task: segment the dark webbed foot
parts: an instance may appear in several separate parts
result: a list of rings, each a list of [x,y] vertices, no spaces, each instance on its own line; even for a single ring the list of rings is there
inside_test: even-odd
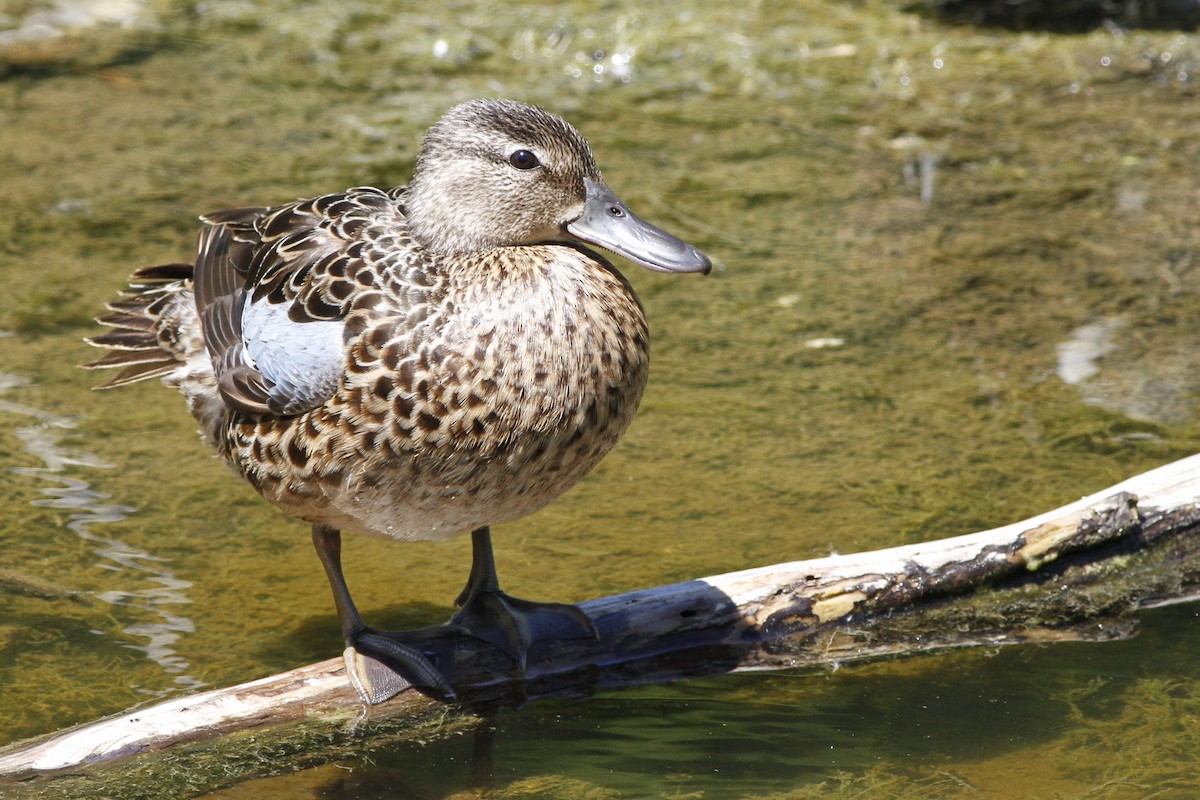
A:
[[[411,687],[447,701],[457,697],[451,682],[455,667],[457,646],[466,635],[497,648],[515,662],[517,673],[524,675],[530,648],[539,642],[575,638],[599,638],[592,621],[575,606],[558,603],[536,603],[507,595],[498,588],[488,527],[473,531],[473,564],[468,584],[456,602],[461,607],[447,623],[413,631],[396,632],[376,630],[365,625],[350,596],[341,568],[339,531],[322,525],[313,525],[313,542],[329,579],[346,644],[344,656],[349,678],[364,700],[375,705]]]
[[[346,648],[343,654],[349,678],[362,697],[372,704],[380,703],[409,688],[415,688],[446,701],[454,699],[455,693],[447,676],[453,673],[455,644],[460,633],[446,626],[434,626],[410,632],[387,632],[366,628],[346,636]]]
[[[583,638],[598,639],[598,634],[591,620],[575,606],[561,603],[539,603],[516,598],[498,590],[474,594],[450,620],[450,625],[459,627],[471,635],[500,649],[516,662],[521,672],[525,671],[528,651],[535,643],[549,640]]]
[[[575,606],[561,603],[538,603],[510,596],[499,589],[488,527],[473,530],[473,566],[467,585],[456,601],[461,608],[451,618],[448,623],[501,650],[516,662],[520,671],[524,672],[530,647],[540,641],[579,638],[597,639],[598,634],[591,620]]]
[[[340,553],[340,532],[325,525],[313,525],[313,543],[325,569],[332,591],[346,645],[343,655],[350,680],[363,698],[371,704],[381,703],[411,686],[445,700],[453,699],[455,694],[448,677],[453,671],[455,642],[462,633],[441,625],[410,632],[386,632],[374,630],[365,625],[352,600],[342,572]]]

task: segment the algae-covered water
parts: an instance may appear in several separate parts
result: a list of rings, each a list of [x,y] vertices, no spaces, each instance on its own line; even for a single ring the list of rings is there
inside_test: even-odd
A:
[[[134,267],[188,257],[202,212],[408,178],[421,132],[448,106],[472,96],[509,96],[561,112],[587,135],[609,182],[636,211],[709,252],[718,266],[707,279],[654,275],[624,264],[651,318],[654,359],[646,401],[625,440],[582,485],[541,514],[495,529],[499,569],[509,591],[542,599],[576,600],[764,564],[948,536],[1020,520],[1197,449],[1200,325],[1200,38],[1176,32],[1023,33],[949,25],[894,2],[428,4],[360,0],[46,3],[0,3],[0,331],[0,553],[0,744],[78,723],[198,686],[228,685],[334,655],[341,649],[329,594],[303,525],[282,517],[201,448],[180,398],[152,383],[100,394],[88,391],[91,320]],[[1149,614],[1136,640],[933,655],[819,673],[732,676],[533,705],[501,715],[493,741],[494,796],[527,798],[1186,797],[1200,796],[1196,609],[1185,606]],[[471,797],[472,743],[462,736],[227,789],[221,797]],[[348,576],[367,619],[392,628],[441,622],[467,575],[469,542],[403,545],[356,538],[346,542]]]

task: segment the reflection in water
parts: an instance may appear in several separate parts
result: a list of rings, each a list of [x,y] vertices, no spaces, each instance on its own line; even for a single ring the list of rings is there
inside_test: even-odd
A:
[[[119,574],[133,573],[147,584],[147,588],[107,590],[96,595],[103,602],[143,610],[156,619],[129,625],[122,632],[146,641],[128,646],[141,651],[169,673],[176,675],[175,683],[187,686],[200,685],[197,680],[182,673],[191,666],[174,651],[173,645],[182,633],[191,633],[195,627],[190,619],[168,611],[168,607],[189,603],[185,592],[192,584],[177,578],[163,566],[163,559],[132,547],[116,539],[96,534],[90,529],[94,525],[122,521],[133,509],[127,506],[107,502],[111,496],[92,489],[88,482],[68,474],[70,468],[104,469],[112,466],[89,453],[61,446],[62,432],[74,427],[72,419],[0,398],[0,412],[32,418],[37,423],[13,431],[26,451],[44,464],[36,467],[10,467],[8,471],[52,485],[38,490],[46,498],[33,501],[36,506],[69,511],[68,527],[81,538],[95,545],[93,551],[100,559],[98,567]],[[29,383],[26,378],[0,373],[0,395]]]
[[[1151,348],[1146,345],[1147,325],[1142,321],[1134,325],[1119,317],[1106,316],[1073,329],[1066,340],[1057,345],[1057,374],[1063,382],[1077,386],[1085,403],[1119,413],[1135,420],[1171,424],[1187,422],[1194,416],[1198,381],[1194,358],[1195,342],[1192,332],[1180,332],[1173,341],[1156,344]],[[1136,434],[1144,440],[1153,437],[1151,433],[1140,431]]]
[[[1115,350],[1116,346],[1113,340],[1123,327],[1122,321],[1115,319],[1107,318],[1075,328],[1068,340],[1057,345],[1058,362],[1057,373],[1064,382],[1072,385],[1081,383],[1094,376],[1100,371],[1098,361]]]

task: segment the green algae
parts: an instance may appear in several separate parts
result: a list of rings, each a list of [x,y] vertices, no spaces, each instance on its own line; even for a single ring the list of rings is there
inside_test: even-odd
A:
[[[336,624],[302,525],[283,519],[201,449],[177,397],[154,385],[90,394],[95,377],[72,366],[95,356],[79,340],[134,266],[182,258],[193,246],[198,213],[366,183],[399,184],[409,173],[422,129],[457,99],[504,94],[563,112],[587,134],[609,181],[636,210],[712,253],[719,269],[706,280],[671,279],[627,269],[651,316],[655,360],[644,408],[624,442],[582,486],[542,513],[496,530],[501,574],[514,592],[570,600],[783,560],[947,536],[1023,518],[1195,449],[1197,290],[1194,166],[1198,161],[1195,38],[1174,33],[1018,34],[939,25],[884,2],[764,4],[682,9],[666,4],[525,4],[501,14],[465,3],[439,9],[361,2],[228,2],[153,7],[149,33],[118,55],[15,76],[0,84],[5,214],[0,214],[0,271],[10,289],[0,314],[0,370],[33,379],[3,399],[75,420],[62,445],[96,455],[112,467],[66,469],[132,512],[92,530],[162,559],[190,586],[176,611],[194,625],[172,644],[187,668],[172,674],[134,648],[145,641],[130,631],[157,619],[139,605],[81,604],[1,592],[0,731],[5,741],[93,718],[178,688],[180,674],[209,685],[236,682],[337,652]],[[75,511],[42,505],[44,480],[6,473],[6,513],[0,522],[5,568],[81,592],[148,591],[151,579],[101,566],[91,543],[67,529]],[[404,546],[348,540],[347,567],[360,604],[383,625],[421,625],[443,619],[466,574],[467,543]],[[1056,346],[1080,326],[1099,318],[1123,320],[1120,348],[1100,361],[1099,385],[1067,386],[1055,376]],[[45,422],[0,408],[0,459],[6,467],[39,465],[13,430]],[[1135,419],[1111,399],[1133,396],[1151,413]],[[922,200],[922,169],[933,187]]]
[[[381,747],[395,747],[399,743],[421,744],[431,739],[460,735],[476,724],[471,716],[438,708],[422,716],[406,717],[401,723],[377,722],[359,725],[352,711],[314,716],[301,725],[278,730],[256,728],[234,732],[217,740],[143,754],[127,762],[122,769],[77,769],[51,780],[32,780],[7,789],[0,784],[0,796],[24,800],[47,800],[64,797],[101,797],[116,800],[135,800],[150,797],[192,798],[215,791],[225,784],[296,771],[312,765],[312,753],[322,753],[322,763],[351,755],[362,760]]]

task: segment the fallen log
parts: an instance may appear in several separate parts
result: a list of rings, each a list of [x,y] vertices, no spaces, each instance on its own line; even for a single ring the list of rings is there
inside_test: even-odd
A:
[[[410,690],[379,706],[365,705],[348,682],[341,659],[333,659],[240,685],[181,697],[0,750],[0,788],[21,796],[195,796],[245,779],[327,761],[396,739],[429,738],[470,729],[493,707],[551,695],[586,695],[602,689],[731,671],[814,667],[952,647],[1123,638],[1133,634],[1138,609],[1196,598],[1200,590],[1200,456],[1193,456],[1134,477],[1055,511],[989,531],[877,551],[780,564],[598,599],[580,605],[599,631],[599,640],[560,641],[532,650],[525,680],[512,677],[505,657],[485,644],[460,648],[454,679],[463,702],[447,707]]]

